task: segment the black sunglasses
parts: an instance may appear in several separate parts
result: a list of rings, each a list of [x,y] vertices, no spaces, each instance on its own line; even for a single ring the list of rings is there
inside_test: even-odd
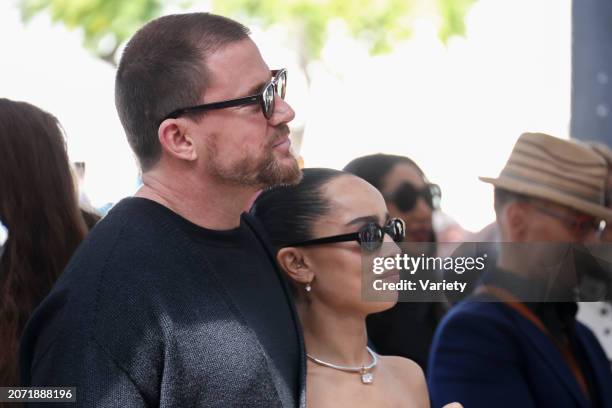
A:
[[[250,105],[260,103],[262,108],[262,112],[266,119],[270,119],[274,113],[275,101],[275,94],[277,94],[283,99],[285,98],[287,82],[287,69],[271,70],[273,78],[265,84],[261,92],[257,94],[235,99],[215,102],[189,107],[178,109],[165,116],[161,121],[171,118],[175,119],[183,115],[198,112],[239,106]]]
[[[428,183],[423,189],[417,189],[411,184],[407,182],[404,182],[392,193],[385,195],[386,200],[393,201],[400,211],[405,212],[411,211],[415,206],[419,197],[423,198],[428,206],[432,209],[438,209],[441,198],[441,188],[436,184]]]
[[[358,232],[320,238],[284,245],[282,247],[291,247],[308,246],[333,243],[352,241],[356,241],[367,251],[374,251],[380,248],[384,240],[384,235],[387,234],[396,242],[403,242],[405,235],[405,226],[404,221],[399,218],[391,218],[383,228],[375,223],[369,223],[360,228]]]

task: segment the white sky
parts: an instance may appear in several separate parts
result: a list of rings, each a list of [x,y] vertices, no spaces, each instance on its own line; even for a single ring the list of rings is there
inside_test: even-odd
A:
[[[307,124],[301,153],[307,166],[341,167],[359,155],[381,152],[407,155],[419,163],[431,180],[441,185],[443,192],[443,209],[467,229],[476,230],[493,220],[492,189],[476,179],[480,175],[497,175],[504,164],[515,140],[523,131],[541,131],[567,138],[570,113],[571,0],[479,0],[467,17],[467,38],[454,38],[446,48],[437,40],[434,24],[426,20],[419,22],[414,36],[386,56],[370,57],[361,45],[345,35],[341,24],[334,25],[331,38],[324,51],[322,61],[310,65],[312,83],[309,91],[296,63],[297,57],[278,28],[265,31],[254,29],[254,36],[270,66],[289,68],[288,100],[297,112],[296,125]],[[110,65],[98,60],[82,47],[80,32],[68,32],[62,25],[52,25],[47,16],[39,16],[24,27],[13,1],[1,1],[0,9],[0,96],[30,102],[55,114],[66,129],[71,160],[87,162],[87,191],[94,205],[99,206],[131,194],[135,187],[137,171],[114,107],[114,70]]]

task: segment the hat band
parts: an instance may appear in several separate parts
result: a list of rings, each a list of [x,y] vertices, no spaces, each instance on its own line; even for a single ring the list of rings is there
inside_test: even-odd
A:
[[[575,189],[569,190],[567,184],[557,182],[558,175],[554,175],[554,177],[546,177],[544,174],[544,179],[540,178],[539,180],[535,177],[533,172],[531,172],[527,169],[528,174],[523,174],[519,171],[510,167],[507,167],[503,170],[500,178],[504,178],[504,177],[528,184],[548,190],[554,189],[559,193],[566,195],[575,199],[586,201],[598,205],[602,205],[604,202],[603,190],[598,190],[595,194],[581,193]],[[585,185],[575,186],[583,189]],[[539,169],[538,172],[543,173]]]

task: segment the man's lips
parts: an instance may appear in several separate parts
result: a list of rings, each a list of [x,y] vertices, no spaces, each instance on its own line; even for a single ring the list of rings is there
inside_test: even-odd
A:
[[[273,137],[274,142],[271,145],[272,149],[288,141],[289,140],[290,130],[288,126],[286,125],[282,125],[276,129],[275,130],[274,139]]]
[[[273,148],[282,147],[280,146],[285,147],[286,145],[287,149],[291,144],[291,142],[288,136],[289,135],[282,137],[276,142],[276,143],[272,145]]]

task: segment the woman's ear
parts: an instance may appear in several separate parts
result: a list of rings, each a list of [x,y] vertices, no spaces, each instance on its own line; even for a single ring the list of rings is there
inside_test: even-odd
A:
[[[306,284],[310,283],[314,278],[314,273],[309,266],[310,262],[302,251],[294,247],[287,247],[279,250],[277,257],[277,261],[280,266],[291,279],[299,283]]]

